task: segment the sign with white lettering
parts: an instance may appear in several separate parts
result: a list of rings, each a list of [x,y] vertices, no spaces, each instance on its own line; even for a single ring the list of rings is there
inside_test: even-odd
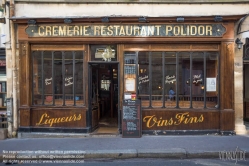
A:
[[[162,24],[158,25],[148,24],[141,24],[117,25],[113,24],[103,25],[87,25],[83,24],[71,25],[57,24],[59,25],[29,25],[26,30],[29,37],[133,37],[131,36],[138,37],[222,37],[226,31],[225,27],[221,24]]]
[[[141,137],[141,104],[140,100],[123,100],[122,120],[122,136],[127,138],[130,137]]]

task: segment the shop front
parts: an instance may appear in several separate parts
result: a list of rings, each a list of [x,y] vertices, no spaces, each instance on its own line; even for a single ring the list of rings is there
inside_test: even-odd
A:
[[[19,55],[19,78],[20,102],[19,109],[20,117],[19,132],[51,132],[74,133],[94,133],[101,127],[114,128],[120,133],[122,129],[122,109],[124,100],[141,100],[141,119],[142,133],[153,135],[186,134],[234,134],[234,79],[233,75],[234,53],[234,20],[239,19],[234,17],[223,18],[227,23],[213,22],[207,17],[197,23],[195,17],[184,23],[168,21],[168,23],[151,19],[150,23],[127,22],[127,18],[122,18],[118,21],[113,23],[88,23],[82,18],[75,19],[71,22],[65,23],[51,19],[36,19],[27,24],[25,19],[15,20],[18,25]],[[101,131],[108,134],[108,129]]]

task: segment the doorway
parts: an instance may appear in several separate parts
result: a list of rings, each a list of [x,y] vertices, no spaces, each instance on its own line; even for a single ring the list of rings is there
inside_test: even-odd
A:
[[[94,62],[89,65],[90,69],[90,73],[89,92],[89,100],[91,104],[92,135],[98,135],[105,134],[118,135],[118,119],[119,115],[118,102],[119,102],[118,97],[118,62]]]
[[[243,99],[244,107],[243,111],[244,109],[244,123],[246,127],[247,130],[249,130],[249,85],[248,87],[249,81],[249,62],[245,63],[244,61],[244,72],[243,70],[244,76],[244,97]]]

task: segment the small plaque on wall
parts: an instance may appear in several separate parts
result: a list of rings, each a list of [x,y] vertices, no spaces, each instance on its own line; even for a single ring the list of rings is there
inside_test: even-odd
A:
[[[216,90],[216,78],[206,78],[206,91],[209,92],[215,92]]]

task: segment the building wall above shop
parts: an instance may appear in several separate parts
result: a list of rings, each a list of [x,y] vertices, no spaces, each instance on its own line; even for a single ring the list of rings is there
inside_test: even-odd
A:
[[[43,17],[50,17],[54,18],[63,17],[101,17],[105,16],[118,17],[122,16],[125,17],[141,16],[148,17],[162,17],[185,16],[211,16],[220,15],[224,16],[235,15],[243,15],[248,13],[249,3],[244,3],[228,4],[224,3],[220,4],[161,4],[142,4],[134,3],[130,4],[120,3],[122,4],[114,3],[108,4],[98,3],[92,4],[94,3],[82,3],[78,4],[74,3],[39,3],[39,5],[36,3],[22,3],[18,1],[15,4],[15,17],[34,17],[38,18]]]
[[[175,1],[169,0],[14,0],[17,2],[34,2],[32,3],[38,2],[38,3],[42,2],[46,3],[45,2],[55,3],[59,2],[74,3],[141,3],[172,3],[186,3],[190,4],[197,3],[235,3],[248,2],[248,0],[173,0]]]

